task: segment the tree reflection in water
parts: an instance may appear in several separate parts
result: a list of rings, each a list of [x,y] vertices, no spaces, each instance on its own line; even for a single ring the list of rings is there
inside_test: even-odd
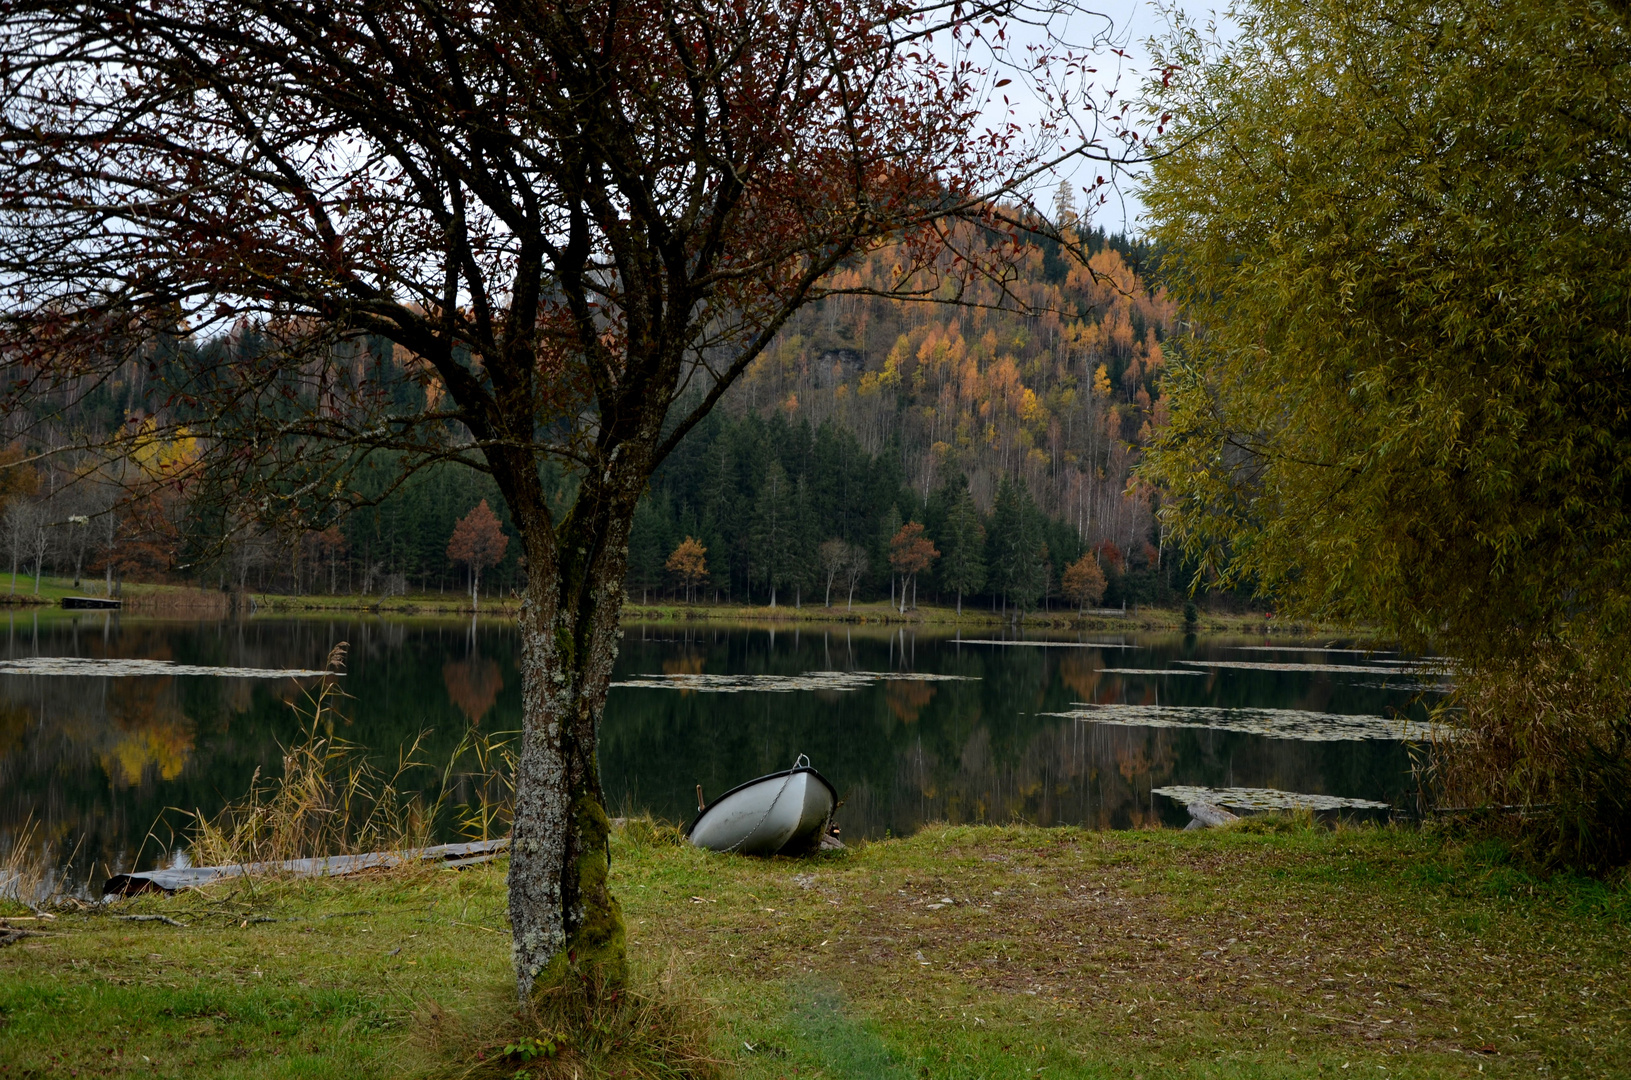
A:
[[[1138,641],[1140,649],[1006,648],[881,627],[767,629],[662,625],[629,627],[614,681],[647,675],[647,685],[616,687],[608,699],[599,754],[613,812],[648,812],[676,821],[694,814],[696,784],[712,795],[807,754],[841,791],[840,821],[849,837],[910,833],[926,822],[1027,822],[1117,828],[1185,821],[1183,810],[1150,790],[1165,785],[1263,788],[1384,800],[1400,798],[1410,786],[1407,754],[1396,741],[1308,742],[1212,729],[1115,726],[1044,714],[1069,711],[1075,703],[1270,708],[1376,714],[1411,708],[1412,692],[1378,685],[1374,677],[1309,671],[1215,669],[1191,678],[1105,672],[1105,667],[1166,669],[1178,661],[1238,656],[1236,642],[1157,637]],[[292,680],[196,677],[102,678],[0,675],[0,848],[31,814],[59,851],[80,843],[84,868],[128,868],[166,806],[212,813],[245,790],[256,767],[277,768],[278,746],[297,726],[287,702],[300,696]],[[469,730],[499,732],[520,726],[514,636],[508,623],[346,619],[195,623],[120,620],[97,616],[42,618],[38,635],[12,633],[5,658],[45,655],[163,658],[191,664],[264,668],[317,667],[336,641],[350,640],[346,739],[392,757],[421,730],[431,730],[428,758],[443,761]],[[799,676],[822,671],[893,673],[887,680],[812,680],[813,689],[719,692],[648,685],[677,676]],[[1317,663],[1321,654],[1292,650],[1281,659]],[[141,859],[148,864],[165,854],[150,841]],[[914,672],[960,677],[942,682],[912,679]],[[430,794],[440,777],[427,768],[423,781]]]

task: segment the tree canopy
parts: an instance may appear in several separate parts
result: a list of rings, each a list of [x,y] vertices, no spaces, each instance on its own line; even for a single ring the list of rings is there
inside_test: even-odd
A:
[[[1168,353],[1169,420],[1141,470],[1164,491],[1166,523],[1205,575],[1252,583],[1299,614],[1367,622],[1417,648],[1442,651],[1460,661],[1456,736],[1433,754],[1429,787],[1450,806],[1525,806],[1552,854],[1593,865],[1631,859],[1631,461],[1631,8],[1582,0],[1391,0],[1379,5],[1258,0],[1239,12],[1240,35],[1223,45],[1182,24],[1165,44],[1162,80],[1152,95],[1165,129],[1146,194],[1166,280],[1190,328]]]
[[[1631,305],[1631,28],[1624,9],[1584,2],[1390,0],[1379,6],[1261,0],[1240,12],[1240,35],[1223,46],[1185,24],[1165,43],[1163,84],[1153,94],[1166,126],[1146,194],[1165,279],[1193,329],[1168,356],[1171,418],[1143,472],[1163,488],[1173,533],[1210,571],[1253,582],[1306,614],[1377,621],[1415,643],[1468,651],[1520,649],[1560,621],[1591,613],[1621,628],[1631,599],[1631,358],[1625,328]]]

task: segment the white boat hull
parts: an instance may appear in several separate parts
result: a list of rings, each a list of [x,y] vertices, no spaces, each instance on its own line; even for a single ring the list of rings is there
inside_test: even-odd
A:
[[[687,832],[694,845],[716,851],[755,855],[796,854],[815,849],[837,800],[833,786],[813,768],[797,767],[787,772],[767,775],[725,793],[700,813]]]

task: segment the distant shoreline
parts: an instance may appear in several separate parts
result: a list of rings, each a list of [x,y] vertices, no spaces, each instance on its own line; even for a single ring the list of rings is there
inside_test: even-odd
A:
[[[721,623],[775,626],[802,624],[843,624],[955,629],[964,628],[999,629],[1020,626],[1027,631],[1110,631],[1281,634],[1355,634],[1355,628],[1280,619],[1260,612],[1199,612],[1196,624],[1187,627],[1180,607],[1139,607],[1126,610],[1055,610],[1027,613],[1022,624],[1006,614],[966,603],[960,616],[953,606],[925,604],[902,613],[890,603],[875,601],[844,607],[727,604],[627,603],[623,611],[624,623]],[[238,615],[289,615],[364,614],[408,618],[515,618],[521,606],[516,598],[483,598],[479,609],[472,610],[466,593],[419,593],[387,597],[321,594],[300,596],[250,592],[237,594],[179,585],[126,582],[120,592],[126,616],[204,618]],[[63,595],[102,596],[102,582],[86,582],[76,589],[68,579],[46,577],[36,597],[31,578],[14,596],[0,591],[0,608],[22,611],[56,610]]]

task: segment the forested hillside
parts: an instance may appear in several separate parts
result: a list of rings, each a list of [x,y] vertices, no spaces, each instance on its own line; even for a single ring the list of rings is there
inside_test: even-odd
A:
[[[915,303],[868,296],[897,270],[887,248],[839,272],[831,285],[841,292],[805,310],[658,472],[636,518],[629,587],[636,597],[688,595],[762,604],[891,597],[910,575],[913,595],[1030,608],[1055,602],[1066,565],[1091,551],[1108,579],[1105,605],[1170,598],[1179,574],[1161,552],[1148,492],[1129,488],[1129,470],[1164,415],[1160,378],[1173,305],[1139,273],[1147,253],[1137,245],[1093,231],[1079,238],[1081,259],[1050,243],[1030,247],[1009,280],[982,282],[960,296]],[[350,474],[343,497],[303,504],[302,514],[271,520],[211,498],[212,478],[190,469],[196,450],[187,439],[143,439],[145,418],[185,416],[187,402],[166,382],[167,357],[188,350],[221,350],[250,363],[261,346],[252,326],[225,338],[197,342],[181,328],[55,416],[7,417],[13,456],[99,438],[121,426],[131,433],[123,457],[60,452],[6,474],[5,555],[22,572],[191,580],[225,588],[376,595],[463,587],[468,570],[447,555],[453,526],[484,498],[509,523],[492,480],[449,461],[401,479],[390,459],[377,457]],[[365,338],[349,344],[358,381],[375,365],[408,370],[414,359]],[[519,545],[510,545],[502,563],[484,573],[485,591],[506,593],[520,580]],[[891,540],[918,522],[919,572],[892,558]],[[562,509],[568,504],[573,480],[562,472],[550,482]]]
[[[1057,595],[1065,566],[1091,548],[1110,581],[1105,604],[1170,598],[1176,570],[1163,559],[1148,491],[1128,489],[1130,468],[1164,415],[1159,383],[1173,306],[1135,270],[1146,253],[1123,240],[1092,232],[1081,240],[1085,263],[1049,244],[1031,248],[1014,282],[988,282],[950,303],[911,303],[859,295],[835,296],[805,311],[717,411],[659,471],[638,519],[631,554],[631,591],[638,595],[679,586],[665,559],[688,536],[707,548],[708,588],[737,600],[802,599],[852,575],[822,556],[821,543],[837,539],[865,553],[862,595],[881,595],[893,585],[888,543],[904,522],[920,521],[940,555],[920,583],[948,601],[959,591],[1001,604],[1035,605]],[[839,273],[834,287],[863,294],[893,270],[887,250]]]

